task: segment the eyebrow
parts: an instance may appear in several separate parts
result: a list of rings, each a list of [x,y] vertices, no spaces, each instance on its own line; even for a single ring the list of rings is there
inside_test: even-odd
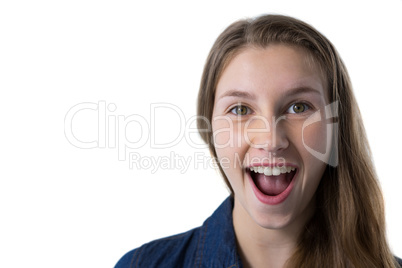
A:
[[[290,96],[295,95],[306,93],[312,93],[316,94],[321,95],[321,92],[318,90],[314,88],[305,86],[300,86],[302,87],[296,87],[289,90],[286,95]]]
[[[246,91],[243,91],[234,89],[226,92],[221,96],[218,98],[221,99],[227,97],[235,97],[247,99],[255,100],[256,96],[253,94]],[[306,93],[312,93],[316,94],[321,95],[320,91],[311,87],[303,86],[299,87],[296,87],[291,89],[287,91],[285,95],[287,96],[291,96]]]
[[[226,92],[218,98],[221,99],[225,97],[237,97],[242,98],[249,99],[253,100],[257,98],[256,97],[255,95],[250,93],[246,91],[242,91],[234,89]]]

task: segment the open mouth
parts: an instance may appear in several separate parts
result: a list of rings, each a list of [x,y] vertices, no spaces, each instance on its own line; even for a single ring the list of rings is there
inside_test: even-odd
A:
[[[258,190],[262,193],[267,196],[277,196],[283,193],[288,188],[296,174],[297,170],[295,167],[287,166],[279,167],[257,166],[247,168],[247,172],[248,172]]]

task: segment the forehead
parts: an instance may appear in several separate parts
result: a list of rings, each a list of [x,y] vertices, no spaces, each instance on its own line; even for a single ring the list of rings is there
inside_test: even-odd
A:
[[[217,86],[216,97],[224,93],[223,91],[236,89],[251,90],[263,93],[267,93],[267,91],[282,91],[288,88],[303,87],[312,87],[320,90],[328,101],[327,94],[326,80],[318,62],[316,62],[310,52],[303,48],[299,47],[279,44],[275,44],[264,48],[247,47],[240,52],[228,63],[219,80]]]

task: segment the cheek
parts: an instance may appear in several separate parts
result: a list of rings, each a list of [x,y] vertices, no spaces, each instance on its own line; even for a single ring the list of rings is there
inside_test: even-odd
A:
[[[242,132],[242,127],[237,125],[227,117],[217,119],[213,119],[212,125],[213,135],[214,144],[218,159],[226,175],[230,181],[241,174],[242,166],[246,149],[245,143],[243,139]]]
[[[232,147],[233,143],[233,127],[230,121],[225,118],[218,118],[220,119],[213,118],[212,128],[213,132],[213,139],[215,148],[217,152],[227,147]]]
[[[213,118],[212,126],[213,136],[214,145],[217,152],[220,151],[226,151],[230,152],[237,151],[241,151],[241,148],[244,147],[245,143],[244,141],[242,125],[232,121],[229,117],[219,117],[217,118]]]
[[[331,144],[331,135],[328,136],[329,133],[327,129],[327,124],[324,122],[316,122],[306,127],[301,129],[302,134],[300,138],[302,144],[305,150],[306,150],[317,155],[323,155],[327,153],[327,144]]]
[[[328,138],[327,134],[332,132],[327,130],[327,122],[316,122],[304,128],[300,127],[299,141],[297,145],[303,164],[303,175],[304,179],[302,185],[303,193],[307,196],[311,196],[314,194],[323,174],[327,164],[328,158],[327,154],[330,150],[326,145],[331,143],[331,134]]]

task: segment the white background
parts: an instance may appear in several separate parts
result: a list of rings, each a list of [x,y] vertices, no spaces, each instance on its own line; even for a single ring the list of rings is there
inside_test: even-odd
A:
[[[369,1],[214,1],[96,1],[82,0],[78,1],[2,1],[0,5],[0,186],[0,267],[112,267],[124,253],[150,240],[184,231],[200,225],[228,195],[218,172],[194,161],[197,152],[208,156],[207,150],[193,148],[183,139],[174,148],[152,149],[149,141],[139,149],[126,149],[145,158],[168,157],[172,151],[182,157],[192,158],[191,167],[182,174],[178,167],[168,167],[153,172],[149,169],[130,169],[129,161],[119,161],[117,148],[107,141],[104,148],[81,149],[74,146],[65,138],[64,127],[65,116],[74,105],[84,102],[114,104],[117,109],[106,114],[112,120],[133,115],[141,116],[150,122],[150,104],[160,102],[170,103],[179,107],[187,119],[194,115],[200,77],[207,54],[214,40],[224,28],[235,20],[265,13],[278,13],[297,17],[313,25],[334,43],[348,67],[363,116],[385,197],[389,242],[395,254],[402,257],[402,217],[400,211],[402,203],[402,176],[400,172],[402,145],[399,133],[401,118],[402,0]],[[72,128],[76,137],[83,141],[97,140],[98,115],[96,111],[87,110],[76,114]],[[179,133],[180,119],[172,109],[155,116],[156,142],[171,142]],[[145,139],[147,130],[138,133],[138,124],[133,123],[119,131],[134,141]],[[106,123],[106,131],[113,133],[113,124]],[[118,137],[109,136],[110,141],[120,142]]]

